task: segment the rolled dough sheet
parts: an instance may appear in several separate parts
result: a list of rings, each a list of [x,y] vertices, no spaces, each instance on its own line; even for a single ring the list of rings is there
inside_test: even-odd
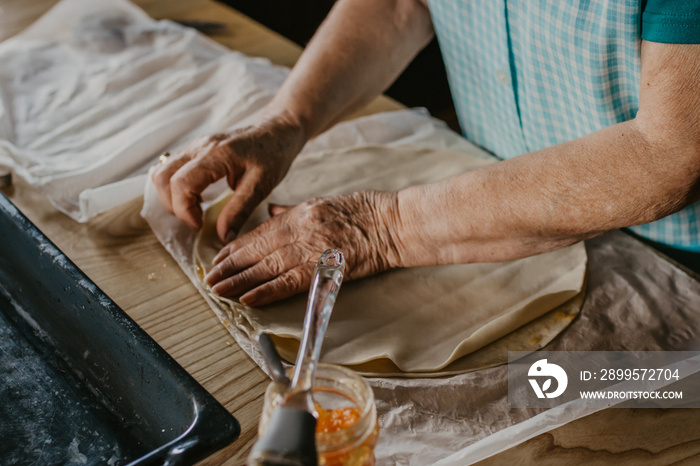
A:
[[[339,294],[323,346],[323,361],[346,365],[368,375],[388,375],[421,376],[460,373],[507,362],[507,351],[537,350],[552,340],[575,316],[581,305],[586,264],[585,247],[580,243],[557,251],[510,262],[399,269],[361,280],[344,283]],[[410,147],[365,146],[351,149],[304,154],[294,162],[287,176],[268,198],[269,203],[296,204],[315,196],[346,193],[366,189],[398,190],[413,185],[438,181],[487,164],[492,161],[459,152]],[[302,332],[306,295],[300,295],[257,310],[211,293],[212,297],[229,315],[234,324],[253,339],[261,330],[272,333],[283,357],[289,361],[294,361]],[[223,194],[206,212],[204,226],[196,238],[193,253],[201,278],[209,269],[213,258],[221,247],[215,232],[216,219],[231,192]],[[242,231],[249,231],[267,218],[265,205],[257,209]]]

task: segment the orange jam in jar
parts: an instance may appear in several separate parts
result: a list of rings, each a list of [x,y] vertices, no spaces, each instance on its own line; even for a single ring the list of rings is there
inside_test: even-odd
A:
[[[315,407],[318,414],[316,430],[317,433],[328,433],[337,432],[353,425],[359,420],[360,414],[356,407],[337,408],[329,410],[324,409],[317,401]]]
[[[314,397],[317,414],[316,437],[316,446],[320,466],[375,466],[374,449],[378,440],[379,428],[372,389],[364,379],[353,371],[337,365],[320,363],[317,370],[314,388]],[[281,403],[284,387],[272,382],[266,391],[263,411],[258,431],[260,437],[267,430],[267,423],[275,408]]]

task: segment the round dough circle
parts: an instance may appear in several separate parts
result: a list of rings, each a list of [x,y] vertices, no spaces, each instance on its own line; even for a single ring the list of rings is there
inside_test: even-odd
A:
[[[586,263],[585,247],[581,243],[552,252],[505,263],[455,265],[395,270],[372,277],[342,284],[323,346],[323,361],[347,365],[365,375],[436,376],[466,372],[507,362],[507,351],[533,351],[543,347],[569,324],[581,307]],[[300,156],[291,167],[287,176],[267,200],[281,204],[295,204],[315,196],[339,194],[366,189],[398,190],[414,185],[438,181],[493,162],[460,152],[409,147],[366,146],[338,151],[328,151]],[[261,330],[271,333],[284,359],[294,361],[302,333],[306,296],[300,295],[257,310],[211,293],[212,298],[229,313],[235,325],[253,339]],[[213,258],[222,246],[216,235],[216,219],[231,193],[225,193],[206,210],[204,226],[195,240],[194,261],[206,273]],[[267,218],[264,202],[254,213],[242,231],[249,231]]]

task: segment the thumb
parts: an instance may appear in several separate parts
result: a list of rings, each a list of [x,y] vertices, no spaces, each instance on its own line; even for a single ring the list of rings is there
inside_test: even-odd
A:
[[[217,221],[217,236],[226,244],[236,238],[238,232],[253,211],[260,203],[266,195],[257,187],[258,181],[255,177],[248,176],[243,178],[234,191],[232,196],[222,210]]]
[[[290,205],[281,205],[272,203],[268,203],[268,212],[270,216],[274,217],[294,208],[296,206]]]

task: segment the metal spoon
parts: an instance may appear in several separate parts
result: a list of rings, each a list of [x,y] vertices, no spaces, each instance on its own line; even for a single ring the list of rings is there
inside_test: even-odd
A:
[[[258,336],[258,341],[263,357],[274,381],[284,386],[286,390],[290,386],[291,382],[287,375],[280,356],[269,334],[263,332]]]
[[[304,323],[304,330],[296,362],[291,384],[280,405],[271,416],[266,434],[256,443],[248,459],[248,465],[274,465],[317,466],[317,456],[315,441],[316,415],[312,397],[313,385],[323,339],[343,277],[345,263],[343,255],[340,251],[331,249],[324,252],[317,264],[311,286]]]

